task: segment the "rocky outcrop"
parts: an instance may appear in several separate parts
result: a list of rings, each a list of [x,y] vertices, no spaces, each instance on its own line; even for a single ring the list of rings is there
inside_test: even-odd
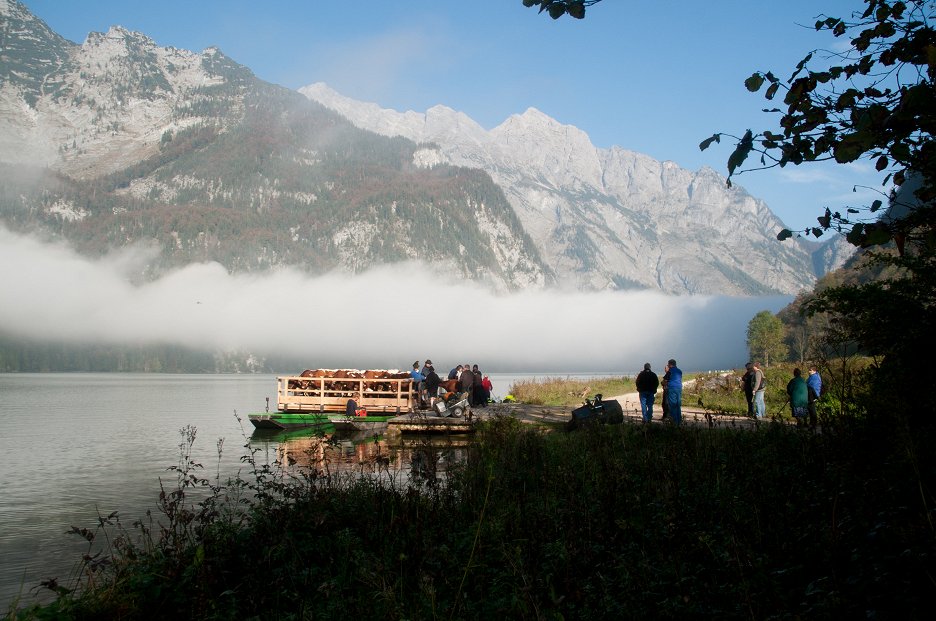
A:
[[[796,240],[780,243],[775,235],[784,226],[765,204],[738,186],[728,188],[723,177],[707,167],[693,172],[620,147],[597,149],[582,130],[561,124],[532,107],[488,131],[465,115],[444,106],[435,106],[424,113],[392,111],[342,96],[320,82],[300,89],[300,93],[342,114],[362,128],[390,136],[403,136],[424,145],[414,160],[423,167],[446,163],[484,169],[502,187],[519,218],[561,284],[581,289],[632,288],[655,288],[671,293],[754,295],[777,293],[791,294],[809,287],[816,279],[813,252],[826,252]],[[835,261],[825,260],[815,263],[823,269]]]

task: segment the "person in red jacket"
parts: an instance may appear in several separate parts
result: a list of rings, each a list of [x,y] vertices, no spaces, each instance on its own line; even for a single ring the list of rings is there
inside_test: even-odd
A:
[[[484,400],[482,407],[486,407],[486,405],[490,400],[493,387],[492,383],[488,376],[484,375],[482,379],[482,384]]]

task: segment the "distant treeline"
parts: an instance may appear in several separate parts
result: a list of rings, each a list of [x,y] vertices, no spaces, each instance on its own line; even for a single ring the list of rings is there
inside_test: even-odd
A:
[[[158,373],[276,373],[293,372],[302,365],[298,361],[273,360],[245,352],[211,352],[174,345],[142,345],[78,344],[59,342],[41,342],[0,334],[0,372],[6,373],[17,372],[27,373],[46,372],[135,372]]]

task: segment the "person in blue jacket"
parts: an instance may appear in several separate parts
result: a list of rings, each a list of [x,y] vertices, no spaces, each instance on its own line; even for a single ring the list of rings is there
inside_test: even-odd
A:
[[[809,366],[808,377],[806,381],[808,393],[808,406],[809,424],[810,428],[814,430],[817,425],[817,419],[816,402],[822,394],[822,380],[816,366]]]
[[[668,360],[669,370],[668,372],[669,376],[667,383],[668,414],[676,425],[681,425],[681,406],[682,384],[682,372],[677,366],[675,359]]]
[[[415,361],[412,366],[412,371],[411,369],[410,375],[414,382],[417,384],[425,380],[425,376],[419,371],[419,362]]]

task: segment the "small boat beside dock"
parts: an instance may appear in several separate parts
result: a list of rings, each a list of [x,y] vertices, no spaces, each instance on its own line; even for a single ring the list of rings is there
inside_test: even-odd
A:
[[[328,426],[332,423],[327,416],[319,414],[303,413],[275,412],[270,413],[254,414],[248,414],[248,418],[256,429],[285,431],[313,427],[323,427]]]
[[[366,416],[353,416],[330,414],[328,416],[335,429],[339,431],[382,431],[386,429],[389,421],[396,417],[396,415],[373,415],[368,413]]]

